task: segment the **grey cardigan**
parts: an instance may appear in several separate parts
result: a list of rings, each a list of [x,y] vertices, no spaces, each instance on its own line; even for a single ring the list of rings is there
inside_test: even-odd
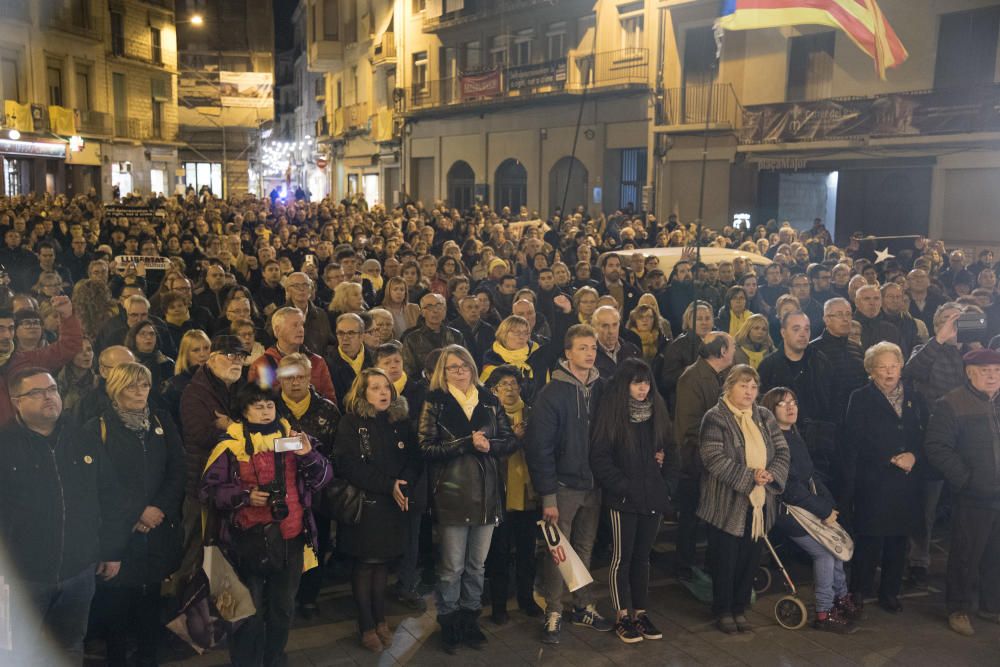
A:
[[[700,500],[696,515],[711,525],[733,536],[742,537],[750,504],[748,496],[755,484],[752,470],[746,466],[745,449],[742,433],[732,412],[720,398],[719,403],[706,412],[701,425],[699,444],[699,452],[704,468],[700,489]],[[766,486],[765,519],[765,530],[769,532],[777,516],[776,497],[783,492],[789,469],[790,458],[788,446],[772,413],[765,408],[753,405],[753,418],[764,438],[767,451],[767,470],[774,476],[774,481]]]

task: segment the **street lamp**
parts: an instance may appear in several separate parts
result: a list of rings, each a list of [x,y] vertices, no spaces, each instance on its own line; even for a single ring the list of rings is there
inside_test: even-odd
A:
[[[191,16],[190,22],[192,25],[199,26],[203,25],[204,20],[201,14],[195,14]]]

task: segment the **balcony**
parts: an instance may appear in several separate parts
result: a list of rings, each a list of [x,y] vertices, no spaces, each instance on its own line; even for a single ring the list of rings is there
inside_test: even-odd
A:
[[[316,120],[315,135],[318,139],[330,136],[330,123],[328,117],[324,116]]]
[[[558,5],[561,0],[464,0],[462,9],[445,12],[435,16],[426,16],[421,26],[424,33],[431,33],[456,27],[472,22],[497,17],[503,14],[514,12],[523,12],[537,7]]]
[[[430,81],[408,87],[398,99],[397,109],[402,113],[407,114],[445,107],[472,107],[505,102],[536,100],[544,97],[582,93],[584,89],[594,92],[648,86],[649,63],[648,50],[636,48],[597,53],[578,54],[572,52],[565,58],[525,65],[507,66],[486,71]]]
[[[30,21],[30,17],[28,0],[3,0],[0,4],[0,20],[14,20],[27,22]]]
[[[665,90],[662,104],[657,107],[657,125],[668,127],[675,131],[683,131],[687,125],[690,130],[704,130],[707,122],[710,129],[738,129],[742,124],[743,110],[732,86],[726,83],[718,83],[709,85],[691,85],[684,87]]]
[[[166,67],[164,60],[164,50],[162,45],[155,45],[150,41],[144,41],[127,38],[122,35],[113,35],[109,45],[109,55],[158,67]]]
[[[150,126],[150,121],[146,119],[130,118],[115,118],[114,126],[114,130],[115,137],[120,138],[136,140],[141,140],[149,138],[153,138]]]
[[[834,98],[812,101],[755,105],[742,109],[742,125],[739,135],[740,144],[770,144],[824,141],[849,141],[963,134],[970,134],[1000,131],[1000,83],[981,86],[905,92],[869,97]]]
[[[99,15],[89,13],[77,5],[72,9],[62,9],[54,12],[47,18],[47,23],[50,28],[78,36],[100,41],[103,35],[103,23]]]
[[[371,47],[370,60],[375,67],[386,65],[390,66],[396,64],[396,46],[394,33],[390,32],[384,32],[379,40],[375,41]]]
[[[110,136],[112,133],[112,116],[108,113],[90,110],[79,110],[78,114],[78,130],[81,135],[95,135]]]
[[[308,58],[307,62],[307,66],[310,71],[325,71],[333,68],[340,62],[343,57],[343,45],[341,41],[332,39],[319,39],[309,44],[307,54]]]

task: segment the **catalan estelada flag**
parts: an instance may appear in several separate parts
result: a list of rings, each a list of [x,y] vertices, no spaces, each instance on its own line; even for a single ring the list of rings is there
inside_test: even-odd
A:
[[[907,59],[908,54],[875,0],[723,0],[721,16],[716,23],[716,30],[746,30],[811,24],[829,26],[843,30],[855,44],[872,58],[880,78],[884,80],[886,70],[899,65]]]

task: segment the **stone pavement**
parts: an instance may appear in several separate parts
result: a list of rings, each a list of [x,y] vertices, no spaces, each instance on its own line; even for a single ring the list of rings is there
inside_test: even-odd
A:
[[[485,615],[481,624],[491,641],[482,652],[463,647],[455,657],[443,653],[434,618],[432,596],[427,596],[432,609],[419,616],[407,615],[402,607],[389,603],[390,625],[396,629],[395,642],[388,651],[377,657],[362,649],[357,640],[350,588],[345,584],[330,587],[321,595],[321,616],[309,622],[298,621],[288,644],[290,667],[321,667],[345,665],[417,666],[544,665],[573,667],[671,665],[708,665],[714,667],[743,665],[778,666],[948,666],[1000,666],[1000,626],[975,618],[976,637],[962,638],[948,630],[944,611],[943,588],[944,555],[936,553],[929,591],[906,590],[902,600],[905,610],[898,615],[883,611],[873,602],[866,607],[866,617],[858,633],[844,637],[805,628],[793,632],[776,625],[772,607],[784,593],[778,572],[770,591],[760,597],[748,617],[759,627],[753,635],[726,636],[714,629],[707,609],[666,573],[668,542],[661,541],[654,556],[650,615],[664,632],[664,640],[625,645],[613,635],[564,624],[562,644],[554,647],[539,643],[541,621],[523,616],[511,600],[511,622],[498,628]],[[188,667],[227,665],[226,651],[215,652],[167,664]],[[791,565],[801,598],[811,607],[810,569],[805,563]],[[607,566],[594,571],[601,612],[610,613],[607,592]]]

